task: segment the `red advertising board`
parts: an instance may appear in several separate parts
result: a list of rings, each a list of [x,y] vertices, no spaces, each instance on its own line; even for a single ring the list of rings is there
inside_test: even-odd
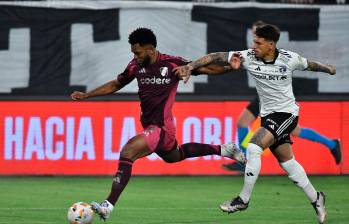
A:
[[[0,175],[109,175],[115,172],[120,150],[129,138],[142,131],[139,121],[139,102],[9,102],[0,102]],[[323,145],[298,138],[293,138],[294,142],[293,147],[296,158],[304,167],[309,174],[349,174],[349,102],[302,102],[299,123],[302,127],[309,127],[331,138],[341,138],[343,147],[343,160],[340,165],[336,165],[328,149]],[[222,144],[236,139],[236,119],[248,102],[176,102],[173,110],[176,121],[178,143],[196,142]],[[144,175],[213,175],[232,174],[221,169],[221,164],[230,160],[216,156],[208,156],[201,158],[196,158],[172,164],[167,164],[154,154],[136,161],[133,167],[133,174]],[[267,149],[262,155],[262,174],[280,174],[284,173],[271,153]]]

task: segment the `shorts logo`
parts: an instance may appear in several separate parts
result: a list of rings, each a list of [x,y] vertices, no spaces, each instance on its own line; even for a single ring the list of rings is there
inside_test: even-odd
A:
[[[161,67],[160,70],[161,77],[162,75],[163,77],[168,75],[168,68],[166,67]]]
[[[274,130],[275,126],[273,125],[269,125],[270,128]]]
[[[148,129],[150,130],[144,130],[143,132],[146,137],[147,137],[155,130],[152,126],[151,128]]]

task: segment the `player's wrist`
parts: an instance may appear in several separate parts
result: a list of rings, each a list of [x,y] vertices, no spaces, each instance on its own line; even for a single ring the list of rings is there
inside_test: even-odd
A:
[[[193,65],[190,63],[186,65],[187,72],[188,71],[193,71],[194,69]]]

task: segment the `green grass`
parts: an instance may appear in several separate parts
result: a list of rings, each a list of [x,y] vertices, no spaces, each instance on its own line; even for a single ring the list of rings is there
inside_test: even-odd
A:
[[[316,223],[315,212],[306,198],[300,190],[291,183],[286,176],[278,176],[260,177],[258,181],[248,210],[230,215],[221,212],[218,208],[219,203],[238,194],[242,185],[243,177],[220,176],[216,177],[210,176],[208,177],[133,177],[122,195],[116,208],[107,223],[158,224],[162,223],[171,224],[183,223],[220,224],[226,223],[241,224],[268,224],[272,223],[283,224]],[[66,217],[67,208],[74,202],[79,201],[89,202],[93,200],[101,201],[109,193],[111,177],[0,177],[0,224],[67,224]],[[328,223],[340,224],[349,223],[349,176],[314,176],[310,178],[316,188],[320,189],[327,194]],[[94,224],[103,223],[96,217]]]

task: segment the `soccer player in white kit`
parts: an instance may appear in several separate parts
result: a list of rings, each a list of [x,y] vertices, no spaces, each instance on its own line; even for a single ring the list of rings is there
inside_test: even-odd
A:
[[[325,194],[315,189],[309,180],[303,168],[295,159],[291,147],[292,142],[290,138],[290,134],[297,125],[298,119],[299,107],[295,100],[292,88],[292,73],[296,70],[306,70],[322,72],[332,75],[336,74],[336,69],[334,65],[328,65],[301,57],[296,53],[290,51],[276,48],[276,44],[279,39],[280,33],[279,28],[273,25],[267,24],[256,28],[256,33],[254,37],[252,49],[241,51],[222,52],[212,53],[177,69],[176,73],[182,77],[187,82],[190,76],[192,70],[211,63],[222,62],[227,62],[234,66],[240,61],[244,68],[248,70],[249,74],[253,76],[256,82],[256,87],[261,106],[260,112],[261,116],[261,127],[257,129],[250,141],[247,148],[247,161],[244,178],[244,185],[239,195],[231,200],[221,204],[220,208],[225,212],[231,213],[247,209],[252,191],[258,177],[261,167],[261,155],[264,149],[269,148],[289,177],[305,194],[315,209],[319,223],[324,223],[326,219],[325,198]]]

